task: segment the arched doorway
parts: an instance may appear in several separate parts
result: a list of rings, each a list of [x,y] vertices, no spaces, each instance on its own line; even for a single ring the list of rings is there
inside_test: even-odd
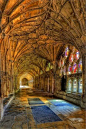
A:
[[[22,81],[22,85],[24,85],[28,86],[28,79],[27,78],[23,78]]]
[[[33,78],[30,74],[26,73],[24,73],[20,78],[20,88],[33,88]]]

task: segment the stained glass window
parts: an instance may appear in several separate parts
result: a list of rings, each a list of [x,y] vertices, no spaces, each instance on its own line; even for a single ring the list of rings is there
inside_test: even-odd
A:
[[[64,64],[64,59],[62,59],[61,61],[61,65],[63,68]]]
[[[83,78],[79,79],[79,93],[82,93],[82,79]]]
[[[68,73],[71,74],[72,70],[72,66],[70,64],[68,68]]]
[[[69,53],[69,48],[67,47],[65,51],[65,57],[68,57]]]
[[[68,91],[70,92],[72,87],[72,83],[71,78],[68,82]]]
[[[69,61],[72,62],[73,62],[73,54],[71,54],[69,58]]]
[[[73,84],[73,92],[77,92],[77,79],[74,79]]]
[[[74,63],[73,68],[73,73],[76,73],[77,71],[77,65],[78,64]]]
[[[81,59],[78,66],[79,68],[79,72],[83,71],[82,70],[82,61]]]
[[[79,51],[77,51],[75,55],[75,58],[78,60],[80,56],[79,53]]]

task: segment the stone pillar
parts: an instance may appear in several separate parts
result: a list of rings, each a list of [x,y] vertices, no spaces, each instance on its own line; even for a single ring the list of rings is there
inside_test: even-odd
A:
[[[42,78],[40,74],[40,85],[42,91]]]
[[[48,85],[47,90],[49,93],[49,77],[48,80]]]
[[[13,71],[14,73],[13,69],[14,71],[13,66],[13,62],[11,60],[11,94],[14,94],[14,76]]]
[[[41,90],[40,78],[40,73],[39,76],[39,90]]]
[[[1,96],[1,49],[0,51],[0,98]]]
[[[52,93],[54,93],[55,85],[55,79],[53,75],[52,77]]]
[[[86,108],[86,50],[85,52],[82,56],[82,80],[83,88],[83,92],[82,99],[81,106]]]
[[[4,112],[3,109],[3,100],[0,96],[0,122],[3,117]]]
[[[42,75],[42,86],[44,92],[45,90],[45,71]]]
[[[1,45],[0,48],[0,121],[2,119],[3,115],[3,100],[2,89],[2,85],[1,78],[2,80],[1,75],[2,77],[1,73],[2,75],[1,68]]]
[[[28,81],[28,87],[29,85],[29,79]]]
[[[35,75],[33,78],[33,88],[35,88]]]
[[[55,85],[56,81],[55,83],[56,77],[56,63],[57,65],[56,61],[53,61],[52,64],[53,64],[52,77],[52,93],[56,92],[55,91]]]

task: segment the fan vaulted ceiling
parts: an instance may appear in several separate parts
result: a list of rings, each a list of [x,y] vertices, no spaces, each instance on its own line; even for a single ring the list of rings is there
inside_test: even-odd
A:
[[[32,75],[32,76],[38,74],[39,74],[40,71],[44,71],[46,66],[48,62],[52,62],[55,61],[60,51],[64,46],[64,44],[69,44],[73,45],[79,50],[82,52],[85,51],[86,40],[85,35],[85,0],[0,0],[0,41],[3,45],[3,55],[7,55],[8,60],[10,60],[9,52],[11,54],[11,58],[14,63],[15,61],[16,69],[17,67],[19,73],[22,74],[26,71]]]

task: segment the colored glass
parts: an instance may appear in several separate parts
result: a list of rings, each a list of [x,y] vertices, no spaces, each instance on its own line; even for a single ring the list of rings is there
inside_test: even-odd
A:
[[[68,71],[69,72],[73,71],[72,70],[72,66],[69,66]]]
[[[79,71],[82,71],[82,60],[80,60],[78,67],[79,67]]]
[[[69,58],[69,61],[72,62],[73,62],[73,54],[71,54]]]
[[[71,91],[72,83],[72,81],[70,79],[68,82],[68,91]]]
[[[79,51],[77,51],[75,55],[75,58],[78,60],[80,56]]]
[[[76,92],[77,90],[77,82],[76,78],[73,82],[73,92]]]
[[[77,66],[76,62],[73,66],[73,73],[76,73],[77,71]]]
[[[61,62],[61,66],[64,66],[64,59],[62,59]]]
[[[82,93],[82,77],[79,81],[79,93]]]
[[[68,57],[69,52],[69,48],[67,47],[65,51],[65,57]]]

